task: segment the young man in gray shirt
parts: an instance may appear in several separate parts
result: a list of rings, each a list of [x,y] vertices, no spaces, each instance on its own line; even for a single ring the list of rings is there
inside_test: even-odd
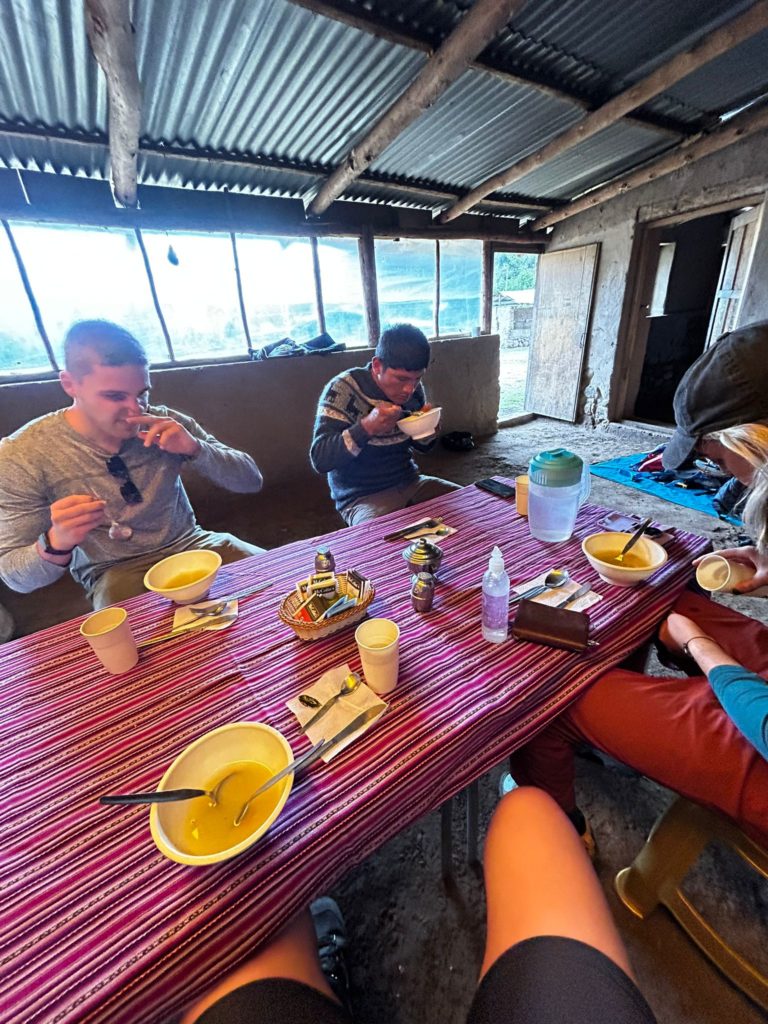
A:
[[[165,407],[148,406],[150,386],[147,356],[139,342],[126,330],[106,320],[76,322],[65,339],[65,369],[60,376],[62,387],[72,399],[72,405],[34,420],[0,442],[0,578],[12,589],[27,593],[54,582],[68,570],[83,586],[96,609],[143,592],[143,575],[153,563],[171,554],[193,548],[215,548],[226,563],[264,551],[229,534],[204,531],[197,523],[179,474],[186,463],[214,483],[239,493],[256,493],[262,486],[261,472],[249,455],[223,445],[190,418]]]

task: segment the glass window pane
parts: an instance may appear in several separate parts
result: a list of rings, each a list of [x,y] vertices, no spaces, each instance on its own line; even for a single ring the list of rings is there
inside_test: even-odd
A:
[[[52,367],[36,325],[14,256],[5,230],[0,230],[0,294],[4,298],[0,305],[0,374],[24,374],[53,371]]]
[[[440,295],[439,328],[441,336],[452,334],[471,334],[479,327],[481,320],[481,310],[482,241],[477,240],[440,240]]]
[[[246,313],[253,347],[258,348],[287,336],[296,341],[306,341],[320,333],[316,307],[311,245],[307,239],[271,238],[237,235],[237,247]]]
[[[57,359],[63,359],[63,337],[75,320],[102,318],[116,322],[134,334],[145,347],[152,362],[168,360],[167,349],[153,303],[141,253],[133,230],[14,223],[12,230],[26,267],[30,282]]]
[[[231,240],[228,234],[214,234],[143,231],[142,235],[148,255],[160,304],[177,359],[189,359],[197,357],[248,355],[239,304]]]
[[[318,238],[318,252],[321,272],[322,290],[327,332],[338,342],[344,342],[350,347],[367,347],[368,341],[357,240],[344,238]]]
[[[399,240],[375,239],[375,250],[380,319],[382,330],[396,323],[405,322],[417,326],[428,336],[434,335],[434,305],[436,290],[435,245],[434,241],[403,238]]]

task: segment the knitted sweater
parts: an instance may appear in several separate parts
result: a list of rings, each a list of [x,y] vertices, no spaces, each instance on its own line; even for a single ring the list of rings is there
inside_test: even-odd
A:
[[[341,510],[363,497],[394,487],[405,486],[417,479],[419,472],[411,454],[412,447],[426,452],[435,444],[435,438],[427,442],[415,442],[395,427],[387,434],[370,437],[360,422],[374,407],[390,401],[374,381],[370,362],[366,367],[352,369],[336,376],[326,387],[319,401],[310,451],[311,464],[317,473],[327,473],[332,497],[337,509]],[[426,399],[423,386],[419,384],[411,397],[403,406],[405,415],[422,409]]]

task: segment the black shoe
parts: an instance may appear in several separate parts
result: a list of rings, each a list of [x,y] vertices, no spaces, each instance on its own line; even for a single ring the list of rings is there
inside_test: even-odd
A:
[[[309,906],[317,939],[319,957],[321,968],[334,993],[351,1016],[351,1004],[349,978],[344,951],[347,945],[347,935],[344,920],[337,903],[331,897],[320,897]]]

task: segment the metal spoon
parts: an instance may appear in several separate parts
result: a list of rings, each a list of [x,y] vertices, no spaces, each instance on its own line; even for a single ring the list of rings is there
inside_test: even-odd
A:
[[[230,772],[219,781],[212,791],[191,788],[160,791],[148,793],[140,793],[107,795],[99,797],[99,803],[106,806],[113,805],[143,804],[150,803],[161,803],[191,799],[203,796],[208,796],[213,806],[217,806],[221,788],[226,781],[234,776],[237,772]]]
[[[538,595],[549,589],[556,589],[562,586],[569,581],[569,572],[567,568],[563,567],[562,569],[553,569],[549,571],[544,580],[544,583],[531,588],[521,594],[515,594],[511,599],[510,603],[533,597]]]
[[[345,677],[342,683],[340,690],[325,703],[318,712],[314,715],[302,726],[301,731],[306,733],[309,727],[321,719],[339,699],[352,693],[360,686],[362,681],[359,674],[352,672]]]
[[[652,518],[649,517],[644,520],[636,530],[621,551],[615,558],[616,563],[622,563],[624,559],[624,555],[632,548],[651,524]]]

